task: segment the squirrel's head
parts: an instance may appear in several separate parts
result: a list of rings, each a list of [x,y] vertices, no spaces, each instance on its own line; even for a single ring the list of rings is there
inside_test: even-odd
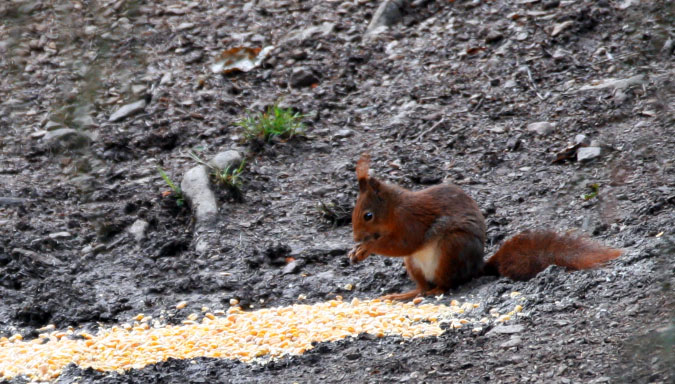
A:
[[[356,164],[356,172],[359,188],[359,194],[352,215],[352,224],[354,241],[359,242],[367,242],[376,240],[389,233],[394,222],[392,217],[397,194],[395,189],[379,180],[369,175],[370,157],[368,154],[363,154]]]

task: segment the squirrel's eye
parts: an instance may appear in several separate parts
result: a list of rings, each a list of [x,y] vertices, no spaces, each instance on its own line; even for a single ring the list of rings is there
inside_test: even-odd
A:
[[[373,215],[374,216],[372,212],[366,212],[363,217],[365,221],[369,221],[373,219]]]

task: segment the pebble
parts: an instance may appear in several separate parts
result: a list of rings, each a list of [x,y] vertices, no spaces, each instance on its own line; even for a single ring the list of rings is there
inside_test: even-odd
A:
[[[549,122],[537,122],[533,123],[529,123],[527,127],[528,131],[532,131],[535,132],[540,135],[544,136],[549,134],[552,132],[554,128],[554,124],[553,124]]]
[[[640,85],[644,84],[646,80],[644,75],[638,75],[625,79],[617,79],[611,78],[599,80],[583,86],[578,91],[593,90],[609,88],[613,88],[619,90],[627,88],[634,85]]]
[[[72,236],[69,232],[63,231],[62,232],[58,232],[49,234],[49,238],[54,239],[64,239],[71,238]]]
[[[149,224],[146,220],[138,219],[128,228],[128,232],[132,235],[137,242],[139,242],[145,238],[146,232]]]
[[[301,67],[297,68],[294,68],[290,76],[289,84],[292,88],[296,88],[307,87],[319,82],[319,80],[312,72],[312,71],[305,67]]]
[[[388,27],[398,22],[402,17],[402,8],[406,2],[405,0],[385,0],[380,3],[380,5],[373,16],[369,25],[366,31],[366,34],[375,35],[380,33]]]
[[[516,325],[500,325],[496,326],[485,334],[487,337],[499,334],[513,334],[522,332],[524,330],[524,326],[522,325],[514,324]]]
[[[229,150],[218,153],[207,163],[211,166],[221,170],[227,169],[229,167],[230,169],[235,168],[239,166],[242,160],[242,154],[235,150]]]
[[[353,135],[354,133],[352,130],[348,129],[342,129],[338,131],[337,131],[333,137],[337,139],[340,139],[349,137]]]
[[[181,188],[186,198],[190,202],[198,225],[202,225],[212,223],[215,219],[218,210],[215,196],[210,187],[207,169],[206,166],[200,165],[192,168],[186,172],[181,183]]]
[[[300,264],[298,260],[294,260],[286,265],[283,269],[282,272],[283,275],[292,274],[298,272],[300,268]]]
[[[569,27],[574,24],[574,22],[570,20],[564,22],[556,24],[553,28],[551,34],[552,37],[555,37]]]
[[[22,206],[26,204],[27,199],[22,198],[8,197],[0,197],[0,207],[5,206]]]
[[[123,106],[113,113],[109,118],[109,122],[117,122],[122,120],[132,115],[144,110],[147,104],[145,100],[143,99]]]
[[[583,134],[579,134],[575,136],[574,141],[575,144],[583,145],[585,146],[589,144],[590,142],[589,138],[585,135]]]
[[[47,132],[41,141],[50,149],[76,149],[85,147],[89,145],[91,141],[91,137],[87,133],[70,128],[63,128]]]
[[[600,156],[601,154],[601,148],[599,147],[583,147],[578,149],[577,154],[577,158],[578,162],[589,161]]]

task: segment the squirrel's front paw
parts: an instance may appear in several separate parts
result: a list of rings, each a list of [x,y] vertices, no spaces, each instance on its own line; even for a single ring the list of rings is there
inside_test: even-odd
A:
[[[365,260],[368,256],[369,258],[370,253],[367,248],[363,245],[362,244],[358,244],[350,251],[349,256],[349,258],[352,263],[356,263]]]

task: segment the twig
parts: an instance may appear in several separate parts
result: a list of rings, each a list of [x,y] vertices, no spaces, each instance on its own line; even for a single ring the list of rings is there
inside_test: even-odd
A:
[[[419,142],[423,136],[432,131],[442,124],[445,120],[445,117],[444,117],[439,121],[433,125],[428,129],[420,133],[414,140],[418,141]]]

